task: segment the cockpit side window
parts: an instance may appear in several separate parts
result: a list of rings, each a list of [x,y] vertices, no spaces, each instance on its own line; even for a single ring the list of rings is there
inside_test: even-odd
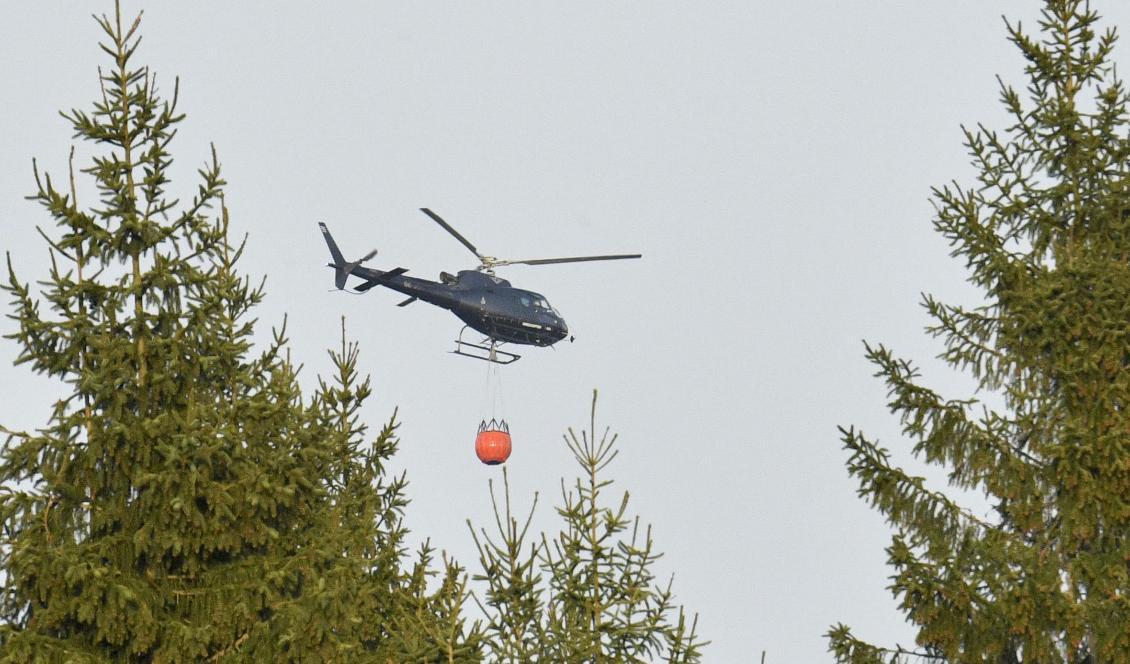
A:
[[[531,300],[528,296],[524,295],[520,295],[520,300],[523,306],[528,307],[532,306],[531,305]]]

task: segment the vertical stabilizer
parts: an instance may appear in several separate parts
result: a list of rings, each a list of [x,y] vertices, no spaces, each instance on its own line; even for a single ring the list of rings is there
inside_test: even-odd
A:
[[[335,266],[344,265],[345,261],[337,245],[327,227],[324,223],[319,222],[319,227],[329,248],[331,255],[334,260]]]
[[[334,262],[333,265],[335,269],[335,287],[340,290],[344,288],[349,274],[358,263],[349,264],[345,261],[341,252],[328,229],[324,223],[319,222],[319,227],[324,237],[329,249]]]

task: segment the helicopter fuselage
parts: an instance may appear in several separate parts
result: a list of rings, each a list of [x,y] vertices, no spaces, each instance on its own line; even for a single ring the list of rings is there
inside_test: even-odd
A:
[[[512,287],[509,281],[481,271],[471,270],[460,271],[454,276],[444,274],[440,282],[401,275],[398,270],[384,271],[357,266],[349,273],[364,280],[356,289],[363,292],[375,286],[382,286],[409,296],[400,306],[409,304],[417,299],[448,310],[473,329],[496,341],[545,347],[553,345],[568,336],[568,328],[565,321],[543,296],[537,293]]]

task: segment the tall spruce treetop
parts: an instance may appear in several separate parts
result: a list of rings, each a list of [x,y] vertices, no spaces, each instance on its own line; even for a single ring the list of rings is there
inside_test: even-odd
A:
[[[1116,32],[1097,32],[1098,14],[1081,0],[1046,0],[1036,35],[1006,20],[1009,37],[1026,59],[1027,87],[1023,93],[1001,83],[1001,97],[1011,124],[1000,133],[980,125],[964,134],[978,176],[970,187],[953,184],[934,190],[935,226],[967,266],[970,281],[984,291],[983,306],[951,306],[926,295],[924,305],[934,322],[928,331],[946,343],[941,359],[972,376],[997,407],[976,398],[950,399],[923,385],[914,366],[881,346],[867,346],[867,354],[889,387],[890,403],[918,457],[946,469],[952,487],[984,493],[996,513],[981,519],[960,506],[957,498],[926,489],[923,480],[891,465],[887,452],[854,428],[842,431],[850,473],[859,480],[859,492],[898,530],[887,553],[895,571],[891,588],[910,622],[917,627],[916,647],[877,648],[857,639],[843,624],[829,631],[830,648],[840,662],[901,661],[1087,663],[1130,661],[1130,260],[1130,142],[1127,137],[1127,94],[1110,60]]]
[[[36,169],[33,199],[44,206],[56,227],[41,232],[49,244],[50,269],[36,296],[7,263],[19,362],[65,383],[66,396],[54,404],[48,424],[35,432],[9,431],[0,464],[0,661],[44,661],[477,661],[476,635],[465,635],[460,611],[466,577],[450,563],[437,590],[428,591],[430,550],[409,570],[401,570],[403,478],[384,479],[387,460],[396,449],[392,422],[368,448],[356,414],[370,387],[356,376],[357,347],[346,344],[333,356],[339,374],[304,401],[280,331],[261,353],[252,354],[252,310],[264,293],[234,271],[241,248],[230,244],[220,168],[214,150],[190,202],[182,205],[167,194],[171,142],[183,117],[177,110],[177,85],[167,101],[159,95],[156,76],[135,63],[140,19],[125,23],[117,6],[114,16],[98,18],[111,64],[98,72],[102,91],[92,110],[64,112],[77,137],[101,151],[81,173],[94,179],[98,199],[84,207],[77,198],[73,164],[62,184]]]

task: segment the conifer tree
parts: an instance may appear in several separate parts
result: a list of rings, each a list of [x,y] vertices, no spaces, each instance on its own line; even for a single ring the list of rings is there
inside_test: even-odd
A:
[[[50,268],[36,296],[8,260],[8,284],[20,364],[64,382],[66,395],[53,406],[47,426],[33,432],[9,431],[0,462],[0,661],[312,661],[447,662],[479,660],[477,637],[461,616],[467,576],[453,563],[433,572],[429,551],[403,570],[403,477],[386,479],[387,460],[396,450],[394,421],[366,448],[357,413],[371,388],[356,375],[357,348],[343,340],[335,379],[304,400],[280,330],[261,352],[252,353],[253,309],[264,293],[234,269],[243,247],[231,244],[220,167],[214,149],[190,203],[182,205],[167,194],[171,142],[183,117],[177,110],[177,85],[168,101],[159,96],[156,76],[135,63],[140,18],[124,26],[117,4],[113,17],[99,17],[111,66],[100,72],[101,94],[91,110],[64,112],[77,137],[101,151],[81,173],[93,178],[99,199],[84,208],[77,199],[73,162],[63,185],[35,168],[35,200],[46,209],[57,228],[40,232],[49,244]],[[442,574],[438,591],[425,586],[435,574]]]
[[[579,436],[570,428],[564,439],[583,473],[570,488],[562,481],[562,503],[556,509],[564,524],[559,534],[530,541],[528,531],[538,496],[522,525],[512,512],[508,480],[505,471],[502,511],[491,487],[497,532],[472,531],[483,570],[473,578],[487,585],[481,608],[486,615],[485,640],[493,660],[501,662],[546,662],[581,663],[658,661],[684,663],[700,661],[703,643],[696,635],[697,616],[689,622],[682,607],[675,607],[670,583],[658,584],[651,569],[661,554],[655,551],[650,526],[641,531],[638,517],[627,517],[628,492],[610,504],[605,496],[613,482],[603,472],[618,454],[616,439],[607,429],[597,439],[595,390],[589,428]]]
[[[365,442],[368,428],[360,419],[360,410],[372,392],[370,379],[358,375],[359,344],[347,341],[344,318],[340,350],[329,354],[336,370],[332,383],[322,380],[311,404],[321,430],[333,446],[330,465],[320,470],[326,498],[326,518],[311,522],[311,528],[295,557],[309,556],[308,566],[318,575],[318,590],[292,606],[297,613],[290,622],[306,631],[284,649],[267,643],[262,653],[246,652],[252,662],[276,659],[282,651],[295,661],[448,662],[478,662],[481,656],[478,632],[467,628],[463,608],[467,596],[465,571],[446,557],[441,573],[432,569],[434,550],[425,542],[410,569],[403,569],[406,529],[403,524],[403,510],[407,506],[405,474],[389,479],[386,466],[398,448],[396,413],[370,445]],[[429,583],[439,575],[438,589],[429,589]]]
[[[830,648],[840,663],[913,661],[1092,664],[1130,661],[1130,373],[1130,145],[1127,132],[1127,96],[1111,61],[1115,30],[1099,31],[1097,14],[1082,0],[1046,0],[1036,35],[1006,20],[1009,37],[1026,59],[1027,86],[1023,93],[1001,82],[1001,100],[1011,120],[1002,132],[979,126],[964,133],[977,174],[971,186],[952,184],[934,190],[935,226],[968,268],[970,281],[984,291],[984,303],[973,307],[952,306],[925,295],[924,306],[934,321],[928,331],[945,342],[941,359],[975,379],[980,392],[968,398],[945,397],[923,383],[915,366],[882,346],[867,346],[867,354],[888,386],[891,408],[919,458],[945,468],[953,488],[985,494],[994,512],[982,518],[961,505],[960,497],[927,489],[923,480],[893,465],[886,450],[854,428],[842,430],[849,471],[859,482],[859,493],[897,529],[887,553],[894,572],[891,589],[916,632],[916,647],[876,647],[856,638],[844,624],[829,630]]]

